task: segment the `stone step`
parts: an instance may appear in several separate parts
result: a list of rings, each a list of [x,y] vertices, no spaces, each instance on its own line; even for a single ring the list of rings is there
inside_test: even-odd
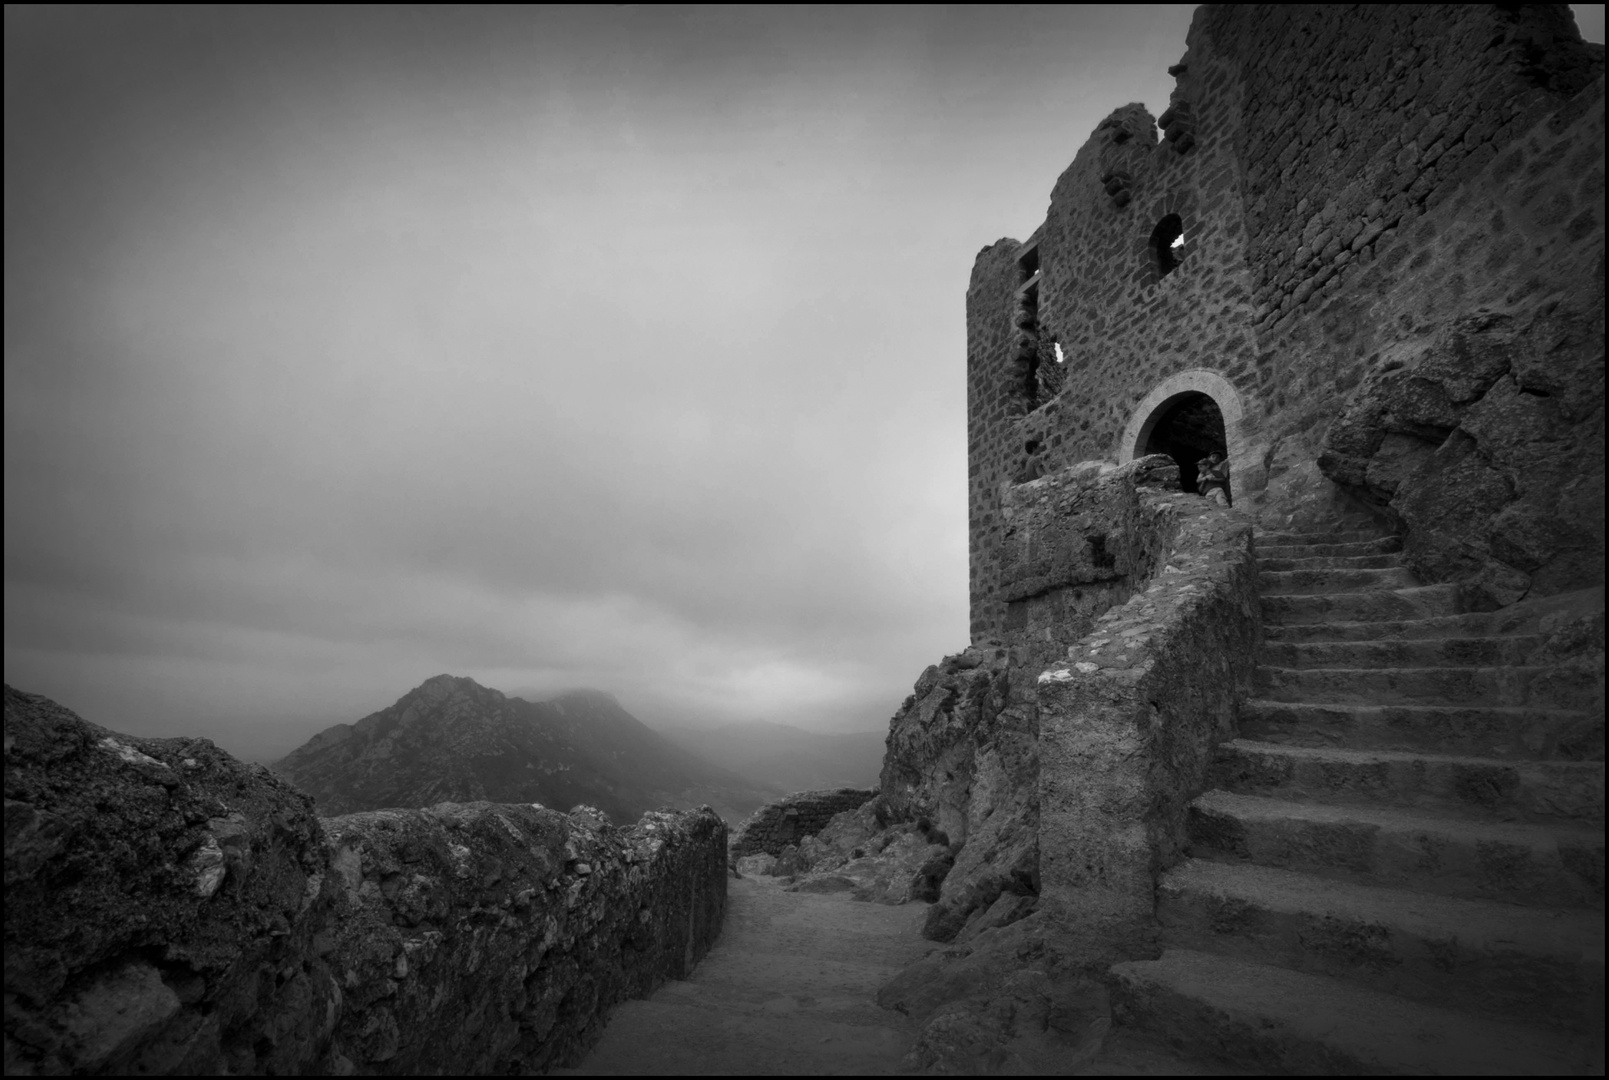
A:
[[[1301,556],[1265,556],[1259,553],[1258,567],[1261,572],[1338,569],[1370,569],[1402,567],[1402,555],[1396,554]]]
[[[1329,537],[1309,543],[1293,544],[1268,542],[1263,536],[1255,539],[1255,551],[1258,557],[1283,558],[1294,558],[1308,556],[1341,556],[1387,554],[1401,551],[1401,540],[1393,535],[1369,540],[1350,542],[1335,542]]]
[[[1259,573],[1259,590],[1264,597],[1278,596],[1347,593],[1365,590],[1386,590],[1415,587],[1420,584],[1414,574],[1406,568],[1398,566],[1378,569],[1333,569],[1272,571]]]
[[[1329,805],[1249,796],[1213,789],[1190,803],[1187,824],[1191,856],[1219,861],[1248,862],[1364,884],[1532,906],[1602,907],[1604,883],[1604,833],[1601,827],[1478,822],[1436,815],[1420,809]]]
[[[1143,1030],[1194,1057],[1262,1074],[1543,1075],[1590,1071],[1595,1060],[1592,1040],[1566,1033],[1502,1022],[1384,994],[1337,979],[1191,950],[1167,949],[1158,960],[1123,962],[1112,967],[1112,1016],[1118,1024]]]
[[[1277,667],[1384,668],[1522,665],[1544,641],[1541,636],[1421,638],[1396,640],[1314,641],[1300,642],[1265,641],[1259,656],[1261,663]]]
[[[1254,678],[1258,696],[1271,700],[1320,704],[1396,705],[1468,705],[1557,707],[1568,704],[1534,698],[1545,695],[1546,681],[1540,682],[1535,695],[1528,685],[1548,668],[1528,667],[1290,668],[1258,665]]]
[[[1602,760],[1604,755],[1604,718],[1577,711],[1520,707],[1327,705],[1250,699],[1240,703],[1239,731],[1246,738],[1286,745],[1366,750],[1427,751],[1501,758],[1558,759],[1573,761]]]
[[[1602,762],[1537,761],[1504,761],[1490,758],[1405,752],[1296,747],[1239,739],[1218,746],[1208,782],[1230,793],[1327,804],[1418,807],[1475,820],[1596,823],[1604,822],[1604,766]]]
[[[1317,975],[1327,975],[1408,999],[1563,1030],[1588,1032],[1598,1019],[1587,1011],[1603,981],[1604,924],[1601,912],[1532,908],[1344,883],[1279,869],[1187,859],[1159,881],[1157,910],[1163,945],[1215,953]]]
[[[1478,612],[1417,619],[1369,621],[1337,621],[1312,623],[1264,624],[1265,639],[1272,641],[1313,641],[1406,640],[1426,638],[1490,637],[1522,636],[1513,633],[1513,619],[1501,618],[1500,612]]]
[[[1315,532],[1254,532],[1258,548],[1266,545],[1301,546],[1374,543],[1384,541],[1396,541],[1397,537],[1370,530],[1342,530]]]
[[[1261,596],[1261,607],[1265,622],[1277,624],[1413,620],[1460,614],[1463,606],[1456,584],[1445,583],[1427,586],[1308,595]]]

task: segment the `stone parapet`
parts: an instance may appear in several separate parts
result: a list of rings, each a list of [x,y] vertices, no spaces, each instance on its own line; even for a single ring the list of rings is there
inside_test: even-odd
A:
[[[825,828],[834,816],[844,811],[857,809],[878,794],[878,789],[839,788],[796,793],[760,807],[733,831],[729,846],[729,859],[762,853],[778,856],[786,846],[795,845],[806,836],[813,836]]]
[[[443,804],[424,810],[388,810],[320,820],[310,798],[260,766],[247,766],[202,739],[134,739],[90,724],[50,700],[6,689],[6,1073],[500,1073],[574,1064],[599,1033],[613,1004],[688,973],[719,933],[726,893],[726,826],[713,811],[656,812],[623,829],[586,807],[564,814],[535,805]]]
[[[1066,649],[1086,633],[1099,615],[1133,595],[1153,574],[1167,538],[1147,516],[1154,514],[1140,496],[1141,490],[1178,490],[1179,468],[1166,455],[1150,455],[1119,466],[1104,462],[1083,462],[1004,489],[1000,497],[1002,530],[998,545],[999,599],[1004,602],[1004,623],[994,640],[1016,651],[1016,664],[1032,674],[1065,656]]]
[[[1141,491],[1142,516],[1155,548],[1166,553],[1145,589],[1102,615],[1061,661],[1038,676],[1040,847],[1041,897],[1100,954],[1116,958],[1143,955],[1150,947],[1157,876],[1181,857],[1187,806],[1204,788],[1214,745],[1234,736],[1237,701],[1250,687],[1261,623],[1250,520],[1193,496]]]

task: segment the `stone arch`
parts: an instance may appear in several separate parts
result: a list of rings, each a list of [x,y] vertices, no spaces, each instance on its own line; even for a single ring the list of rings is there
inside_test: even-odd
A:
[[[1251,445],[1241,396],[1231,383],[1217,372],[1201,367],[1180,372],[1164,380],[1143,397],[1133,410],[1122,432],[1116,454],[1118,461],[1125,462],[1143,456],[1157,423],[1184,398],[1198,394],[1211,398],[1222,417],[1232,490],[1249,494],[1261,486],[1261,464],[1256,451]]]

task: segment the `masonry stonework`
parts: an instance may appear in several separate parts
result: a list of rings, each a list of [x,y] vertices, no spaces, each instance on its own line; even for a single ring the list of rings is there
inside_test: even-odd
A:
[[[877,789],[842,788],[794,793],[759,808],[733,831],[729,845],[729,859],[762,853],[778,856],[788,845],[796,845],[807,836],[814,836],[827,826],[836,815],[857,809],[877,795]]]
[[[135,739],[87,723],[51,700],[5,688],[6,786],[6,1074],[292,1073],[379,1074],[540,1072],[578,1063],[619,1001],[645,995],[666,978],[685,978],[719,934],[726,901],[726,826],[712,811],[654,812],[622,829],[587,807],[566,814],[531,804],[454,804],[317,818],[310,798],[260,766],[245,766],[203,739]]]
[[[1054,186],[1046,219],[1024,243],[1004,238],[979,253],[967,293],[972,640],[1001,638],[1012,602],[1001,593],[1007,494],[1015,483],[1085,460],[1127,461],[1144,455],[1157,419],[1196,393],[1224,413],[1223,443],[1237,500],[1270,525],[1372,510],[1403,535],[1418,570],[1436,580],[1469,581],[1485,605],[1602,580],[1602,509],[1603,47],[1583,44],[1564,6],[1415,6],[1378,8],[1207,5],[1195,14],[1169,106],[1158,122],[1140,105],[1123,106],[1102,122]],[[1556,383],[1501,366],[1453,405],[1530,392],[1556,456],[1574,457],[1570,476],[1528,474],[1526,446],[1489,430],[1484,447],[1460,427],[1456,408],[1412,429],[1424,447],[1384,457],[1402,475],[1429,455],[1482,459],[1463,468],[1491,490],[1450,529],[1438,530],[1418,486],[1367,481],[1366,470],[1320,469],[1325,432],[1374,378],[1416,363],[1455,322],[1479,314],[1508,321],[1517,352],[1545,356],[1567,338]],[[1369,455],[1392,430],[1390,423],[1362,438]],[[1514,522],[1531,514],[1543,523],[1527,531]]]

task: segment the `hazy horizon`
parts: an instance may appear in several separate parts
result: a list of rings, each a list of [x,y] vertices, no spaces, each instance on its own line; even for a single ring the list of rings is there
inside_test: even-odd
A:
[[[1052,186],[1103,117],[1128,102],[1164,109],[1194,7],[675,8],[622,5],[572,8],[10,7],[6,8],[5,680],[133,735],[197,735],[258,760],[385,707],[429,677],[448,672],[532,701],[580,686],[608,691],[650,728],[763,721],[828,732],[884,728],[923,668],[968,644],[964,294],[974,254],[1003,236],[1026,237],[1042,220]],[[1576,9],[1589,39],[1602,41],[1602,7]]]

